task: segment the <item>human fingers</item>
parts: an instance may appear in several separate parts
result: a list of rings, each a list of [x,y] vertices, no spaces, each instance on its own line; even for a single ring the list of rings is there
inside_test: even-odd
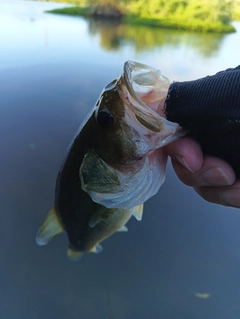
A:
[[[174,162],[181,163],[183,167],[185,167],[188,171],[193,172],[194,172],[200,169],[203,163],[203,157],[202,150],[200,144],[193,139],[189,137],[184,137],[164,147],[165,152],[171,157]]]
[[[237,208],[240,208],[240,181],[236,181],[233,185],[230,186],[214,187],[205,186],[207,187],[195,187],[195,191],[203,198],[207,201],[214,203]]]
[[[209,156],[203,156],[201,146],[191,138],[185,137],[171,144],[165,148],[167,154],[172,157],[172,165],[177,175],[182,182],[189,186],[193,186],[197,193],[207,201],[233,207],[240,207],[240,182],[235,183],[235,175],[233,170],[228,163],[221,159]]]
[[[189,170],[182,166],[182,164],[172,159],[172,164],[175,171],[180,180],[184,183],[189,186],[195,187],[210,186],[225,186],[232,185],[235,181],[235,174],[233,170],[229,164],[223,160],[219,158],[208,156],[203,157],[203,163],[200,169],[194,172],[189,171]]]

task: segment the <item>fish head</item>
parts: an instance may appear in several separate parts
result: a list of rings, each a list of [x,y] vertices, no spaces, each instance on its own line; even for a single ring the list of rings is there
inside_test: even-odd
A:
[[[96,104],[96,107],[91,120],[95,124],[91,126],[93,135],[91,141],[91,149],[95,151],[104,162],[108,163],[116,168],[124,167],[137,160],[140,155],[138,150],[134,141],[134,131],[126,119],[126,107],[120,95],[119,86],[119,80],[115,79],[104,88]]]
[[[165,178],[167,158],[161,148],[183,135],[183,131],[177,123],[170,122],[158,113],[163,107],[170,83],[160,72],[148,66],[128,60],[124,65],[123,71],[119,78],[114,80],[104,88],[97,102],[93,113],[84,127],[85,133],[90,136],[87,150],[84,156],[80,169],[81,188],[90,195],[94,201],[109,208],[123,208],[127,209],[141,204],[157,192]]]

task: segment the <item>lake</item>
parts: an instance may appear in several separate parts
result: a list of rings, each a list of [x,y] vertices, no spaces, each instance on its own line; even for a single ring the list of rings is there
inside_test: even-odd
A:
[[[95,102],[104,86],[120,74],[123,64],[127,59],[147,64],[161,70],[171,81],[195,79],[239,64],[240,40],[240,23],[234,23],[237,32],[229,35],[205,34],[123,25],[115,23],[88,20],[80,17],[72,17],[49,14],[43,11],[63,6],[59,4],[32,1],[0,0],[0,75],[0,128],[1,132],[0,187],[1,219],[0,223],[1,251],[0,276],[0,317],[6,319],[48,319],[52,318],[63,319],[134,319],[158,318],[169,319],[240,319],[240,210],[215,205],[204,201],[192,189],[180,183],[169,164],[166,181],[157,195],[146,203],[142,222],[132,218],[128,224],[129,232],[115,234],[103,243],[103,252],[98,255],[93,254],[85,255],[79,262],[73,263],[67,259],[66,252],[68,243],[66,235],[60,236],[44,248],[35,244],[36,232],[53,203],[55,180],[67,148],[79,125]]]

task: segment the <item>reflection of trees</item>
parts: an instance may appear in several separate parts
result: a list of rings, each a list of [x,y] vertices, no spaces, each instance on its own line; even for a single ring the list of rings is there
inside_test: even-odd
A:
[[[114,50],[118,50],[121,46],[121,41],[124,37],[121,30],[121,25],[118,21],[105,19],[106,20],[96,19],[89,19],[89,31],[90,35],[95,35],[99,34],[100,36],[100,44],[105,50],[109,51]]]
[[[100,35],[100,45],[106,50],[117,50],[126,45],[130,44],[134,47],[136,52],[142,52],[152,50],[156,47],[166,46],[175,47],[184,44],[187,46],[192,47],[204,56],[211,56],[217,53],[223,40],[225,35],[221,34],[205,33],[193,33],[185,31],[154,28],[144,26],[128,25],[118,22],[102,20],[91,20],[89,22],[89,33],[92,35]]]

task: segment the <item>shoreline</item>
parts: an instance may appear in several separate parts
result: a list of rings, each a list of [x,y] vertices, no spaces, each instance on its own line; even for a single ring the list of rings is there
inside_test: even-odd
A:
[[[81,16],[89,18],[102,19],[106,19],[114,21],[119,21],[131,25],[143,25],[151,27],[161,28],[178,29],[186,30],[190,31],[218,33],[229,33],[236,32],[236,29],[229,22],[229,24],[218,21],[210,23],[199,19],[194,19],[190,21],[182,18],[172,16],[168,18],[144,18],[128,14],[120,16],[116,16],[115,12],[111,17],[111,13],[105,14],[94,14],[94,8],[90,7],[73,6],[71,7],[67,7],[46,11],[48,13],[57,14],[61,14],[75,16]]]

